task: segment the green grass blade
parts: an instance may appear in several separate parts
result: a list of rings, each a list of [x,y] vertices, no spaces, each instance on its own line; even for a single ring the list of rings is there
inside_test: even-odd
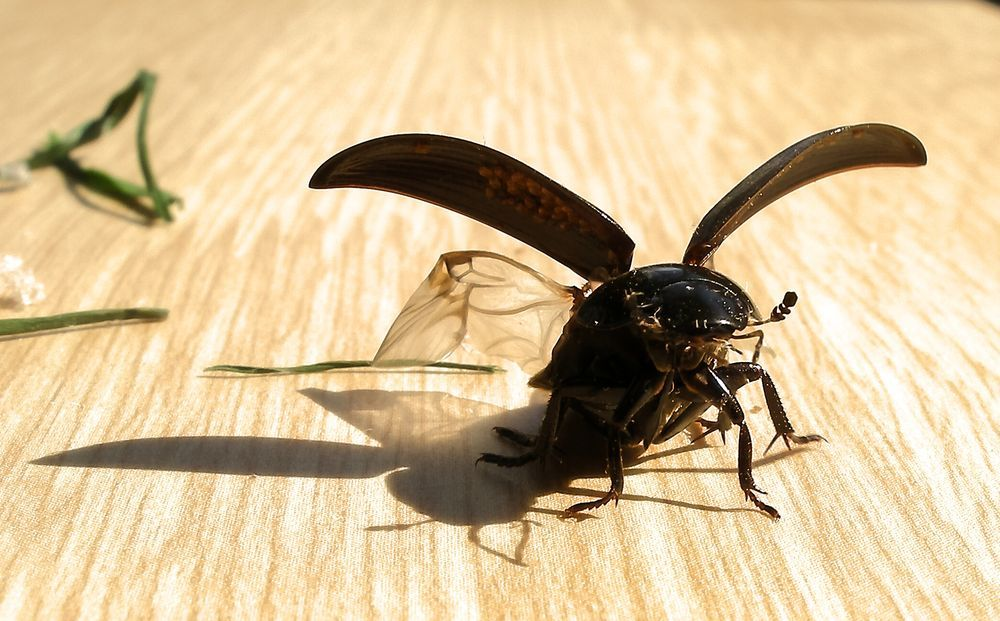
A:
[[[172,221],[173,217],[169,208],[174,203],[180,203],[180,199],[172,194],[162,191],[157,184],[151,165],[147,147],[146,130],[149,108],[157,79],[155,75],[142,69],[135,80],[141,84],[142,94],[142,101],[140,106],[136,137],[138,159],[148,193],[152,200],[155,213],[160,218],[168,222]]]
[[[69,178],[82,186],[119,202],[149,219],[159,218],[169,222],[174,219],[170,207],[175,204],[182,205],[179,197],[159,187],[152,169],[146,135],[150,105],[156,84],[156,75],[141,69],[136,76],[127,86],[112,97],[100,116],[79,125],[64,135],[50,134],[44,146],[34,151],[27,160],[28,169],[35,169],[47,166],[55,166]],[[124,181],[100,170],[81,167],[70,155],[73,150],[97,139],[118,125],[131,109],[141,95],[141,101],[136,133],[136,149],[145,187]],[[148,206],[141,199],[148,199],[152,206]]]
[[[122,90],[113,96],[100,116],[79,125],[63,136],[51,134],[46,145],[32,154],[28,159],[29,168],[35,169],[45,166],[54,165],[56,161],[65,157],[74,149],[97,139],[115,127],[127,115],[139,94],[143,92],[143,81],[142,77],[145,72],[142,71]]]
[[[139,308],[102,309],[73,312],[40,317],[1,319],[0,323],[0,336],[23,334],[112,321],[138,320],[149,321],[162,321],[168,316],[168,309],[139,307]]]
[[[127,208],[150,220],[157,218],[157,212],[142,201],[142,198],[148,197],[148,190],[144,187],[113,176],[99,169],[83,168],[70,158],[66,158],[56,163],[57,168],[70,180],[94,192],[115,200]]]
[[[216,365],[205,368],[203,372],[216,372],[255,375],[300,374],[319,373],[332,370],[358,368],[372,368],[372,360],[345,360],[343,361],[330,361],[290,367],[261,367],[241,365]],[[424,369],[429,368],[476,372],[489,374],[503,372],[501,367],[490,365],[478,365],[442,362],[437,362],[420,366],[410,367],[408,369]],[[406,368],[394,366],[393,370]]]

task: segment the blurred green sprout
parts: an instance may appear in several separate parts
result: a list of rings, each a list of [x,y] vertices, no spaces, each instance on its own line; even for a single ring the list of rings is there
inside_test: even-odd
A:
[[[156,75],[141,69],[134,79],[122,90],[114,95],[99,116],[81,124],[62,136],[52,132],[44,144],[33,151],[27,159],[0,167],[0,180],[9,186],[24,184],[30,176],[29,171],[51,166],[55,167],[71,182],[111,199],[149,220],[173,221],[172,206],[182,204],[179,197],[160,188],[156,181],[149,158],[146,135],[149,108],[156,82]],[[71,155],[72,151],[99,138],[119,124],[141,96],[136,135],[137,152],[144,185],[137,184],[114,176],[102,170],[83,166]]]

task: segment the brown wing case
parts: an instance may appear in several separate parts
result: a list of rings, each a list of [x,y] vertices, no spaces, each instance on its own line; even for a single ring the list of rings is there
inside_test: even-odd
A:
[[[705,215],[692,236],[682,262],[692,265],[702,265],[708,260],[725,238],[760,210],[784,195],[804,185],[829,175],[854,169],[878,166],[917,166],[926,164],[926,153],[923,146],[915,136],[899,128],[883,124],[862,124],[831,129],[811,136],[787,148],[766,162],[742,181],[727,194]]]
[[[603,281],[629,270],[635,244],[615,221],[589,202],[523,163],[491,148],[461,139],[433,134],[403,134],[381,137],[355,145],[333,156],[318,168],[308,184],[312,188],[356,187],[388,191],[424,200],[465,215],[506,233],[536,248],[589,280]]]

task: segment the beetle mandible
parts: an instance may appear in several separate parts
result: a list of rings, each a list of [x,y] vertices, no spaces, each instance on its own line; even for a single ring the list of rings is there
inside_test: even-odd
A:
[[[759,498],[752,472],[752,438],[735,391],[751,382],[760,381],[775,434],[768,449],[780,438],[787,446],[822,440],[820,435],[796,435],[770,374],[757,362],[764,336],[759,326],[786,318],[798,297],[789,291],[765,318],[744,290],[731,279],[711,268],[710,259],[724,239],[760,210],[787,193],[819,178],[853,169],[876,166],[920,166],[927,162],[921,141],[904,130],[886,124],[862,124],[831,129],[803,139],[775,155],[738,184],[707,213],[696,228],[681,261],[630,269],[634,243],[618,224],[598,208],[522,162],[480,144],[442,135],[406,134],[381,137],[348,148],[321,164],[309,182],[312,188],[356,187],[382,190],[417,198],[471,217],[535,247],[587,280],[581,287],[560,285],[523,264],[491,252],[467,251],[445,253],[402,310],[373,359],[376,366],[406,366],[441,361],[464,341],[475,349],[513,361],[532,374],[530,385],[552,391],[537,437],[498,427],[497,434],[524,449],[517,457],[485,453],[477,460],[509,468],[548,457],[570,411],[582,416],[606,438],[609,491],[600,498],[568,507],[569,513],[593,509],[619,499],[624,487],[623,450],[664,442],[697,422],[722,436],[735,425],[738,437],[738,480],[746,499],[773,518],[780,514]],[[757,339],[751,360],[729,361],[737,339]],[[718,411],[715,421],[702,417],[711,407]]]

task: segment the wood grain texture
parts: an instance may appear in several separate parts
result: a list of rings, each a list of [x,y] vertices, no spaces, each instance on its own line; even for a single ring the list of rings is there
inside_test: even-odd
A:
[[[0,252],[22,256],[50,292],[31,314],[143,304],[170,308],[169,321],[0,340],[0,618],[257,617],[436,618],[1000,618],[1000,415],[1000,150],[1000,9],[978,2],[459,3],[203,2],[6,2],[0,3],[0,160],[23,156],[51,129],[66,129],[91,115],[143,65],[161,76],[151,118],[152,156],[164,186],[187,199],[178,223],[143,227],[105,201],[73,195],[54,172],[42,171],[26,189],[0,194]],[[366,372],[242,379],[206,378],[199,369],[220,362],[279,364],[370,356],[404,300],[443,251],[470,248],[502,252],[570,284],[569,271],[496,231],[411,199],[357,190],[310,192],[305,185],[316,165],[342,147],[388,132],[436,132],[484,142],[540,169],[612,214],[637,241],[636,265],[677,260],[699,217],[746,173],[795,140],[828,127],[867,120],[899,124],[924,140],[931,161],[925,169],[862,171],[824,181],[785,198],[733,235],[716,261],[767,307],[795,288],[801,301],[788,321],[770,328],[764,356],[799,431],[825,434],[829,445],[759,457],[770,428],[756,387],[740,392],[758,440],[757,481],[784,517],[777,524],[749,507],[737,486],[735,446],[667,444],[667,455],[629,468],[624,502],[578,522],[560,520],[559,510],[606,487],[599,477],[553,492],[533,472],[472,467],[480,450],[503,450],[489,429],[499,423],[532,431],[544,401],[516,370],[500,376]],[[87,163],[138,176],[129,129],[134,122],[87,150]]]

